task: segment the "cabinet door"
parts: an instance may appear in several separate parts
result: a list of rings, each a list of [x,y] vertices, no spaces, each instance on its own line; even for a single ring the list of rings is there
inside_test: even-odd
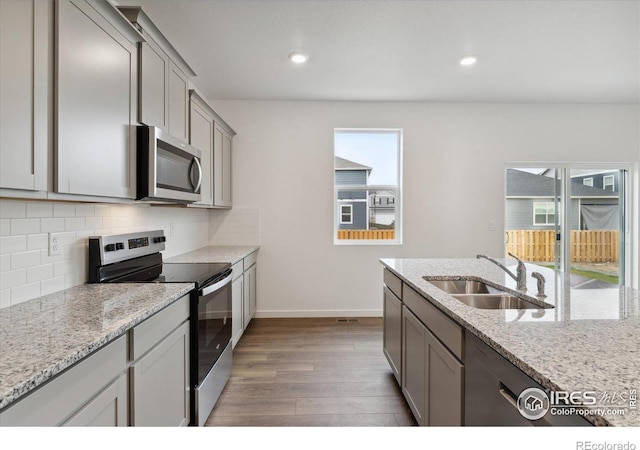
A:
[[[135,198],[135,124],[137,96],[136,44],[123,32],[103,16],[96,8],[114,8],[108,2],[90,2],[79,0],[63,0],[57,3],[57,116],[58,120],[57,139],[57,173],[56,192],[127,198]]]
[[[430,426],[459,426],[463,424],[463,366],[451,352],[431,333],[427,331],[427,341],[425,363],[426,378],[425,402],[427,406],[426,423]]]
[[[234,348],[242,335],[244,328],[243,301],[244,279],[245,277],[241,276],[232,282],[232,347]]]
[[[146,35],[148,41],[140,44],[139,62],[140,80],[140,107],[138,120],[142,123],[151,126],[161,127],[164,130],[168,130],[168,116],[166,106],[168,102],[168,89],[169,59],[167,55]]]
[[[131,400],[131,426],[187,426],[189,418],[189,324],[185,322],[151,350],[131,366],[130,372],[132,381]]]
[[[231,207],[232,203],[231,198],[231,173],[232,167],[231,162],[232,142],[232,138],[223,128],[216,124],[214,138],[214,205],[222,207]]]
[[[127,381],[127,377],[124,373],[114,382],[76,413],[67,421],[62,425],[67,426],[128,426]]]
[[[206,111],[192,100],[190,103],[190,144],[202,151],[201,161],[202,167],[201,201],[196,204],[209,205],[213,205],[213,188],[212,179],[213,163],[212,159],[213,153],[213,146],[214,124],[213,119],[206,112]]]
[[[243,324],[245,329],[247,327],[255,312],[256,306],[256,266],[255,264],[244,272],[243,311],[244,320]]]
[[[383,326],[383,352],[389,363],[395,377],[398,383],[402,384],[401,373],[402,331],[402,302],[388,288],[383,287],[383,315],[384,319]]]
[[[168,115],[169,119],[169,133],[173,136],[188,142],[188,115],[189,111],[188,100],[188,77],[179,69],[177,65],[170,60],[169,65],[168,81],[169,89]]]
[[[47,169],[48,151],[50,143],[48,129],[50,117],[49,112],[49,100],[51,93],[49,81],[52,77],[53,51],[53,34],[52,29],[53,1],[23,0],[1,0],[0,8],[0,99],[0,188],[10,188],[30,190],[47,190]]]
[[[418,424],[423,426],[427,424],[425,412],[426,412],[425,403],[426,363],[425,359],[426,351],[426,344],[427,328],[404,306],[402,312],[402,391],[411,409]]]

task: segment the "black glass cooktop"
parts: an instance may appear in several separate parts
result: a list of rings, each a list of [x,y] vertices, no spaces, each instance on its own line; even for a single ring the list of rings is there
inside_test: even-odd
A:
[[[228,263],[165,263],[146,268],[130,274],[111,280],[111,282],[146,282],[169,283],[195,283],[197,288],[205,286],[212,283],[229,269],[231,265]]]

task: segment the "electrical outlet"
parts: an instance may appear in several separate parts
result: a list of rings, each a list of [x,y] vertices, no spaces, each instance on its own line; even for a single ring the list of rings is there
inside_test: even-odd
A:
[[[49,256],[58,256],[62,254],[61,242],[61,238],[59,233],[48,233],[49,249]]]

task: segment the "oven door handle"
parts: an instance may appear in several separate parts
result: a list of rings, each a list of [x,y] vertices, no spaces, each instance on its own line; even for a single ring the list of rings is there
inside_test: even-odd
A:
[[[228,284],[232,281],[232,277],[230,273],[229,276],[228,276],[222,280],[211,285],[206,287],[200,291],[199,296],[206,296]]]

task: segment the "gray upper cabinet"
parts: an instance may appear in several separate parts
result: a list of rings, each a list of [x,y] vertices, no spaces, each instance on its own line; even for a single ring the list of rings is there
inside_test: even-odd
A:
[[[46,191],[47,187],[47,169],[48,153],[51,146],[50,132],[53,67],[53,19],[54,5],[53,1],[26,0],[1,0],[0,8],[0,188]]]
[[[214,206],[227,208],[231,208],[232,204],[232,198],[231,194],[232,188],[232,168],[231,157],[233,132],[216,121],[214,136]]]
[[[178,139],[188,142],[189,138],[189,78],[195,76],[194,72],[171,44],[140,7],[122,6],[118,8],[136,27],[143,35],[146,42],[140,43],[139,60],[139,105],[138,121],[144,124],[161,128]]]
[[[95,0],[62,0],[57,3],[57,140],[56,191],[62,193],[127,198],[135,198],[135,127],[137,88],[136,44],[143,38],[120,13],[108,2]]]
[[[201,201],[196,203],[197,205],[212,206],[213,202],[213,155],[214,121],[212,116],[207,110],[208,108],[206,103],[196,91],[190,90],[190,115],[189,119],[190,129],[190,144],[198,149],[202,152],[201,160],[202,170]]]

